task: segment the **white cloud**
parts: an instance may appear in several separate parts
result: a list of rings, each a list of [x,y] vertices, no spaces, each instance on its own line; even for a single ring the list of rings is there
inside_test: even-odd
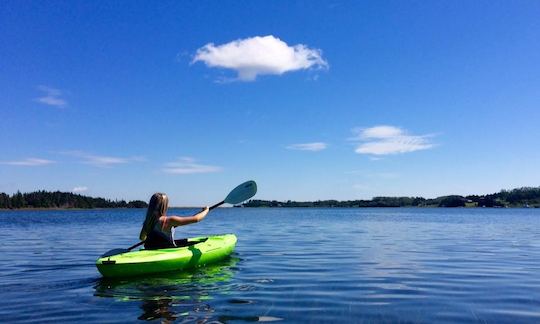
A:
[[[174,162],[166,163],[164,169],[163,167],[163,172],[174,174],[190,174],[211,173],[218,172],[222,171],[222,167],[207,165],[198,164],[195,159],[188,157],[183,157]]]
[[[86,159],[85,163],[94,165],[99,166],[110,166],[120,164],[124,164],[130,162],[129,158],[116,157],[110,156],[104,156],[88,155],[84,157]]]
[[[327,144],[322,142],[315,142],[313,143],[292,144],[286,147],[288,149],[294,150],[311,151],[319,151],[323,150],[327,148]]]
[[[252,81],[256,79],[258,75],[279,75],[291,71],[313,68],[327,68],[328,64],[322,57],[322,52],[318,49],[312,49],[302,44],[291,46],[279,39],[271,35],[260,37],[259,36],[243,39],[236,40],[222,45],[216,45],[210,43],[198,49],[192,62],[203,62],[209,67],[215,67],[235,70],[238,75],[238,80],[245,81]]]
[[[392,138],[398,136],[403,135],[404,131],[398,127],[383,125],[381,126],[375,126],[370,128],[358,129],[352,131],[356,131],[361,139],[379,139]]]
[[[367,154],[379,156],[383,155],[398,154],[411,152],[433,148],[435,146],[429,139],[433,135],[423,135],[421,136],[408,134],[405,130],[397,127],[383,125],[369,128],[357,129],[352,130],[357,135],[350,140],[352,140],[361,142],[355,150],[356,153],[361,154]]]
[[[109,156],[95,155],[91,154],[81,151],[68,151],[62,153],[64,154],[76,157],[82,159],[82,163],[88,164],[99,167],[111,167],[117,165],[130,163],[135,162],[141,162],[145,160],[143,157],[125,157]]]
[[[87,191],[88,189],[88,187],[84,186],[77,186],[72,189],[72,192],[76,193],[83,192]]]
[[[16,161],[6,161],[0,162],[0,164],[10,165],[17,166],[40,166],[47,165],[55,163],[55,161],[45,159],[37,158],[29,158],[25,159]]]
[[[39,102],[46,105],[58,107],[63,107],[67,105],[67,101],[65,99],[61,98],[63,94],[61,90],[53,88],[46,86],[41,85],[36,88],[44,93],[43,96],[36,98],[35,101]]]

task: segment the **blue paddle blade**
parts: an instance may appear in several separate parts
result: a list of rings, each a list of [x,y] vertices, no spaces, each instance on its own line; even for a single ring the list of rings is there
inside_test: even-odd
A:
[[[257,191],[257,185],[255,181],[248,181],[241,184],[231,191],[224,201],[226,203],[233,204],[237,204],[249,199],[255,195]]]

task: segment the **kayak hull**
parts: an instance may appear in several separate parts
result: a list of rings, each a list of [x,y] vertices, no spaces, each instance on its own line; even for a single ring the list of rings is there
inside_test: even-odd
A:
[[[96,262],[96,266],[99,272],[105,277],[112,278],[137,276],[163,272],[180,271],[194,268],[217,262],[229,256],[234,250],[237,240],[235,234],[226,234],[217,236],[199,237],[187,239],[187,246],[174,248],[155,250],[142,250],[124,253],[106,257],[99,258]]]

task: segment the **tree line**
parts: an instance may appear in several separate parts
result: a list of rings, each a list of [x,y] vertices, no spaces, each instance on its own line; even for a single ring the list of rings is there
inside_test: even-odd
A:
[[[101,198],[96,198],[73,193],[56,191],[57,192],[38,191],[27,193],[18,192],[10,196],[5,193],[0,193],[0,209],[38,208],[145,208],[148,206],[146,202],[139,200],[135,200],[127,202],[124,200],[112,200]]]
[[[455,195],[443,196],[431,199],[427,199],[422,197],[375,197],[370,200],[349,200],[345,201],[331,200],[306,201],[302,202],[288,200],[284,201],[251,200],[241,205],[244,207],[459,207],[531,207],[540,208],[540,187],[523,187],[510,190],[502,190],[497,193],[485,195],[473,195],[465,196]]]

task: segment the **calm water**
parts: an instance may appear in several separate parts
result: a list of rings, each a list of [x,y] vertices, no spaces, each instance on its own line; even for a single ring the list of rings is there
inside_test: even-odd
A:
[[[237,248],[232,257],[217,265],[189,272],[125,280],[103,280],[94,266],[95,259],[108,249],[126,247],[135,244],[144,210],[0,212],[0,322],[130,322],[140,320],[187,322],[252,322],[256,321],[309,322],[409,322],[419,323],[444,322],[540,323],[540,210],[518,209],[221,209],[211,213],[203,222],[177,229],[177,237],[234,232],[238,237]],[[190,211],[176,209],[177,214]]]

